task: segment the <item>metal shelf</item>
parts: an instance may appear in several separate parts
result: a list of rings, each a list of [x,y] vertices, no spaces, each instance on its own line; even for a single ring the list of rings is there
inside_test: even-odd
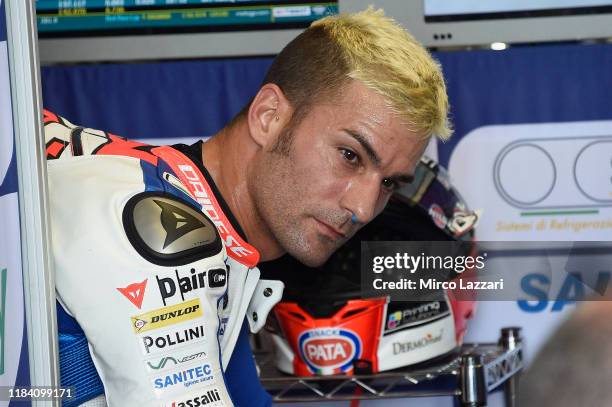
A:
[[[486,406],[488,393],[503,385],[507,407],[515,406],[517,387],[517,373],[523,368],[522,347],[519,328],[503,328],[498,343],[474,344],[465,344],[454,354],[422,367],[401,369],[369,375],[347,375],[300,377],[288,376],[278,371],[274,365],[273,354],[268,350],[256,350],[255,354],[261,373],[260,379],[263,385],[272,396],[274,402],[303,402],[416,397],[455,396],[462,406]]]

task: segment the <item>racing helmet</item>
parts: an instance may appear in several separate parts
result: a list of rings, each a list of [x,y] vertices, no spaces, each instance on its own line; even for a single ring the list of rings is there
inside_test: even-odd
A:
[[[360,299],[360,250],[362,241],[444,241],[461,240],[469,243],[466,250],[475,250],[474,229],[478,218],[477,214],[469,209],[459,193],[451,184],[447,172],[432,159],[423,157],[415,170],[415,180],[395,193],[382,213],[362,229],[331,257],[323,266],[316,269],[308,268],[289,256],[259,265],[263,277],[283,280],[286,286],[282,302],[276,305],[267,325],[275,348],[275,362],[278,369],[285,373],[303,376],[341,374],[368,374],[420,363],[447,355],[461,345],[467,321],[474,313],[475,301],[456,301],[451,292],[440,291],[436,298],[415,302],[391,302],[388,297]]]

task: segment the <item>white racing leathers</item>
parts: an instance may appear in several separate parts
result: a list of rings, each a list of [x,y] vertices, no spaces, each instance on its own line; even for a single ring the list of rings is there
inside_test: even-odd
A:
[[[245,314],[253,332],[261,328],[269,311],[282,295],[282,282],[260,280],[256,264],[259,256],[256,250],[241,239],[224,215],[209,186],[196,166],[181,153],[169,147],[153,147],[127,141],[103,132],[79,128],[45,111],[45,132],[48,158],[59,158],[48,163],[53,255],[56,273],[56,288],[58,299],[67,312],[75,318],[85,333],[92,358],[103,383],[107,403],[112,406],[232,406],[231,398],[226,389],[223,373],[236,342]]]

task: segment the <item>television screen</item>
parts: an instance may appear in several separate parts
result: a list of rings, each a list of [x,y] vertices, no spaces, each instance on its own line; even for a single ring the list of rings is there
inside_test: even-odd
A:
[[[106,61],[124,61],[274,55],[313,21],[328,14],[360,11],[371,5],[382,8],[405,27],[423,44],[430,47],[483,45],[495,42],[519,43],[549,41],[569,41],[612,38],[612,0],[337,0],[333,1],[285,0],[270,1],[250,0],[37,0],[40,57],[43,64]]]
[[[338,1],[286,0],[271,1],[251,0],[99,0],[36,0],[38,30],[40,38],[78,37],[120,35],[136,35],[263,30],[270,30],[307,27],[311,22],[324,16],[338,13]]]
[[[424,0],[424,14],[426,22],[458,21],[537,17],[606,13],[612,12],[612,1],[608,0],[513,0],[493,1],[471,0],[452,1],[442,0]]]

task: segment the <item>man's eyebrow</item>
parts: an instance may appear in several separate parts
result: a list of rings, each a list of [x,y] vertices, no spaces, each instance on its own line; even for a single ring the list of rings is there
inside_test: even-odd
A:
[[[362,147],[366,152],[371,161],[378,167],[381,161],[378,155],[372,146],[366,138],[361,134],[356,131],[349,129],[343,129],[346,133],[353,137]]]
[[[356,131],[349,129],[342,129],[357,141],[358,141],[368,156],[375,165],[378,166],[380,165],[380,159],[376,152],[369,142],[363,135]],[[398,174],[391,177],[394,181],[405,183],[411,183],[415,178],[413,174]]]

